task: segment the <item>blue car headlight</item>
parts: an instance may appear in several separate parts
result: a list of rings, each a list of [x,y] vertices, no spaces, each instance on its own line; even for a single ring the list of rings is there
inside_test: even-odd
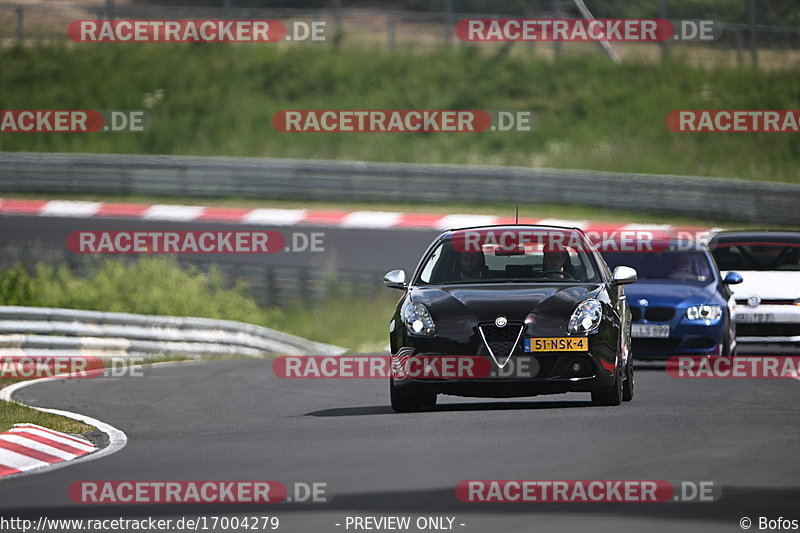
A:
[[[403,308],[403,318],[408,332],[415,335],[434,336],[436,333],[435,325],[429,311],[424,304],[416,302],[410,302]]]
[[[578,305],[570,317],[568,328],[568,333],[591,333],[599,327],[602,319],[602,307],[599,301],[592,299],[587,299]]]
[[[687,318],[693,320],[701,320],[712,321],[716,320],[722,316],[722,307],[717,305],[701,305],[697,306],[691,306],[687,308],[686,315]]]

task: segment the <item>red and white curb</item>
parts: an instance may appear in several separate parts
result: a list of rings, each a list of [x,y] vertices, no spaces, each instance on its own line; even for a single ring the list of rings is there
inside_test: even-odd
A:
[[[18,424],[7,432],[0,434],[0,479],[44,472],[92,460],[96,460],[119,451],[127,445],[127,437],[124,432],[106,423],[82,414],[56,409],[28,406],[32,409],[76,420],[96,428],[108,436],[108,444],[101,448],[82,438],[64,433],[58,432],[32,424]],[[0,401],[15,402],[12,397],[14,393],[28,386],[64,378],[66,376],[55,376],[26,381],[22,381],[0,389]]]
[[[488,225],[515,224],[515,217],[467,214],[437,214],[372,211],[319,210],[263,208],[257,209],[184,205],[116,203],[58,200],[41,200],[2,198],[0,202],[0,214],[20,214],[48,217],[135,219],[154,221],[181,222],[202,221],[271,226],[301,226],[334,227],[358,229],[422,229],[443,231],[448,229]],[[684,229],[667,225],[647,224],[632,224],[548,218],[533,218],[525,217],[519,219],[519,223],[574,227],[580,228],[587,232],[605,232],[645,230],[663,230]],[[695,231],[702,228],[685,228]]]
[[[44,468],[56,463],[73,460],[97,450],[94,444],[83,438],[52,430],[33,424],[15,424],[13,428],[4,433],[0,433],[0,477],[17,474],[27,471]]]

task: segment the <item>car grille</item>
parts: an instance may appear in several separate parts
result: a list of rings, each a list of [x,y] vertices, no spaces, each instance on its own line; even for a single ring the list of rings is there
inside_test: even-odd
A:
[[[495,356],[502,362],[512,353],[518,353],[522,352],[522,346],[520,341],[522,340],[521,331],[523,327],[521,324],[517,324],[509,323],[505,328],[499,328],[493,324],[479,326],[485,340],[487,346]]]
[[[736,323],[736,334],[740,336],[800,336],[800,323]]]
[[[675,313],[675,309],[670,307],[647,307],[645,311],[645,317],[648,321],[657,322],[665,322],[669,321],[673,318]]]
[[[760,301],[758,305],[793,305],[794,300],[788,299],[766,299]],[[737,299],[736,301],[737,305],[748,306],[748,299]]]
[[[675,309],[670,307],[646,307],[644,310],[644,316],[648,321],[657,322],[665,322],[669,321],[674,317]],[[633,321],[637,322],[642,320],[642,309],[638,307],[631,307],[632,319]]]

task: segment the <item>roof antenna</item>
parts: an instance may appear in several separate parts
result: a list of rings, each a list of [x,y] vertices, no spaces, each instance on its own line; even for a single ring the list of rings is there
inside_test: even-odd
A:
[[[519,205],[517,202],[516,206],[515,223],[515,224],[519,224]]]

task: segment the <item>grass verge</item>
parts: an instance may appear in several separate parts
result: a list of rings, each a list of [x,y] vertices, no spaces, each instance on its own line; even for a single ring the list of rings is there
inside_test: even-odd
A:
[[[42,412],[20,404],[12,402],[0,401],[0,432],[8,431],[15,423],[30,423],[40,425],[47,428],[67,433],[82,434],[97,430],[94,427],[72,419],[48,413]]]
[[[614,64],[600,56],[567,57],[554,61],[522,55],[508,55],[474,46],[424,51],[382,52],[369,47],[261,47],[226,45],[172,45],[160,43],[134,46],[14,46],[0,49],[0,81],[5,109],[146,109],[154,121],[149,131],[130,133],[33,133],[0,135],[0,151],[23,151],[251,156],[433,163],[509,165],[746,178],[753,180],[797,182],[800,151],[792,134],[675,134],[666,127],[666,114],[678,109],[789,109],[796,107],[797,77],[793,69],[769,71],[723,66],[705,69],[675,58],[655,65],[635,63]],[[537,117],[531,132],[501,133],[281,133],[272,125],[273,114],[282,109],[462,109],[531,110]]]

